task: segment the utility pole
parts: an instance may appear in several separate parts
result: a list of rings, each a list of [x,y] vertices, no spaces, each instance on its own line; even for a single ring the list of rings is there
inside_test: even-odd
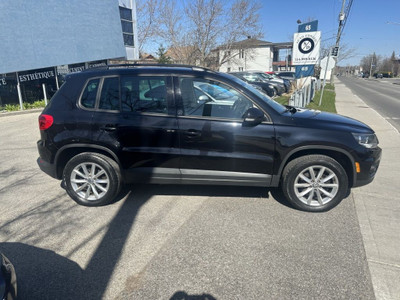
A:
[[[345,17],[344,11],[345,5],[346,0],[342,0],[342,4],[341,11],[339,15],[339,24],[337,36],[336,41],[336,47],[339,47],[339,44],[343,28]]]
[[[372,56],[371,61],[370,68],[370,72],[369,77],[372,77],[372,70],[373,64],[374,56]]]
[[[341,11],[339,15],[339,24],[335,47],[339,47],[339,44],[341,35],[343,28],[345,17],[344,11],[345,5],[346,0],[342,0],[342,4]],[[319,106],[321,106],[326,80],[326,75],[329,61],[331,56],[332,50],[332,48],[330,48],[325,70],[324,81],[322,87],[319,104]],[[333,74],[335,74],[336,69],[336,65],[332,70],[330,78],[331,85],[333,82]],[[333,59],[337,62],[337,56]]]
[[[342,4],[341,11],[339,15],[339,25],[337,34],[335,47],[338,49],[340,42],[341,35],[343,30],[344,22],[346,18],[344,11],[345,7],[346,0],[342,0]],[[335,67],[332,71],[331,76],[331,83],[333,83],[333,74],[335,74],[336,66],[336,64],[335,63]],[[337,64],[337,57],[334,58],[334,59]]]

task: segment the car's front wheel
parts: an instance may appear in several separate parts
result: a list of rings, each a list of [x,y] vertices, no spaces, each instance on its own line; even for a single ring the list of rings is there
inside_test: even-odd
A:
[[[104,155],[96,153],[82,153],[73,157],[67,164],[64,169],[63,178],[65,182],[67,192],[70,197],[79,204],[87,206],[98,206],[107,204],[113,201],[119,192],[121,184],[121,176],[118,164],[110,158]]]
[[[345,170],[337,161],[330,157],[323,155],[309,155],[297,158],[288,163],[284,170],[282,177],[282,190],[286,197],[293,206],[301,210],[313,212],[319,212],[326,211],[338,205],[347,194],[348,188],[348,178]]]

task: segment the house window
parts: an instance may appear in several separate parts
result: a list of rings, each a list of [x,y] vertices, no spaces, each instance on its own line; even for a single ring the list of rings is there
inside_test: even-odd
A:
[[[240,49],[239,54],[239,58],[242,59],[244,58],[244,49]]]
[[[243,71],[243,67],[239,67],[239,70],[240,72]]]
[[[225,56],[228,57],[232,54],[231,53],[230,51],[225,51]]]
[[[119,7],[120,13],[121,23],[124,41],[124,45],[127,46],[134,46],[133,26],[132,15],[132,10],[124,7]]]
[[[227,70],[227,72],[231,72],[231,67],[228,67]]]

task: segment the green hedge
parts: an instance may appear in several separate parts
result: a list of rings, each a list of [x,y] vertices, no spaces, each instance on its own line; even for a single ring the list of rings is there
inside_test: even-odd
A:
[[[40,100],[32,103],[28,103],[24,102],[23,105],[23,109],[26,110],[33,109],[44,108],[45,106],[45,100]],[[0,111],[4,111],[3,110],[11,112],[12,111],[19,111],[20,109],[20,105],[18,104],[7,104],[3,107],[0,107]]]

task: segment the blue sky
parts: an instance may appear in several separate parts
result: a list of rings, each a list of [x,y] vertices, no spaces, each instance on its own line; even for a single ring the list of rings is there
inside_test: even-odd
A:
[[[356,48],[355,52],[356,56],[340,63],[340,65],[354,64],[357,65],[362,57],[375,52],[377,55],[390,56],[394,50],[398,57],[400,53],[400,0],[383,0],[379,1],[371,0],[354,0],[340,44],[345,44],[350,48]],[[260,12],[260,19],[265,33],[264,40],[275,42],[284,42],[289,40],[297,30],[297,20],[300,19],[304,22],[311,18],[318,20],[318,28],[321,32],[323,41],[334,43],[336,41],[332,37],[336,36],[338,25],[338,17],[341,8],[342,0],[286,0],[281,1],[273,0],[264,0],[259,2],[261,2],[262,8]],[[347,5],[350,0],[346,0]]]

